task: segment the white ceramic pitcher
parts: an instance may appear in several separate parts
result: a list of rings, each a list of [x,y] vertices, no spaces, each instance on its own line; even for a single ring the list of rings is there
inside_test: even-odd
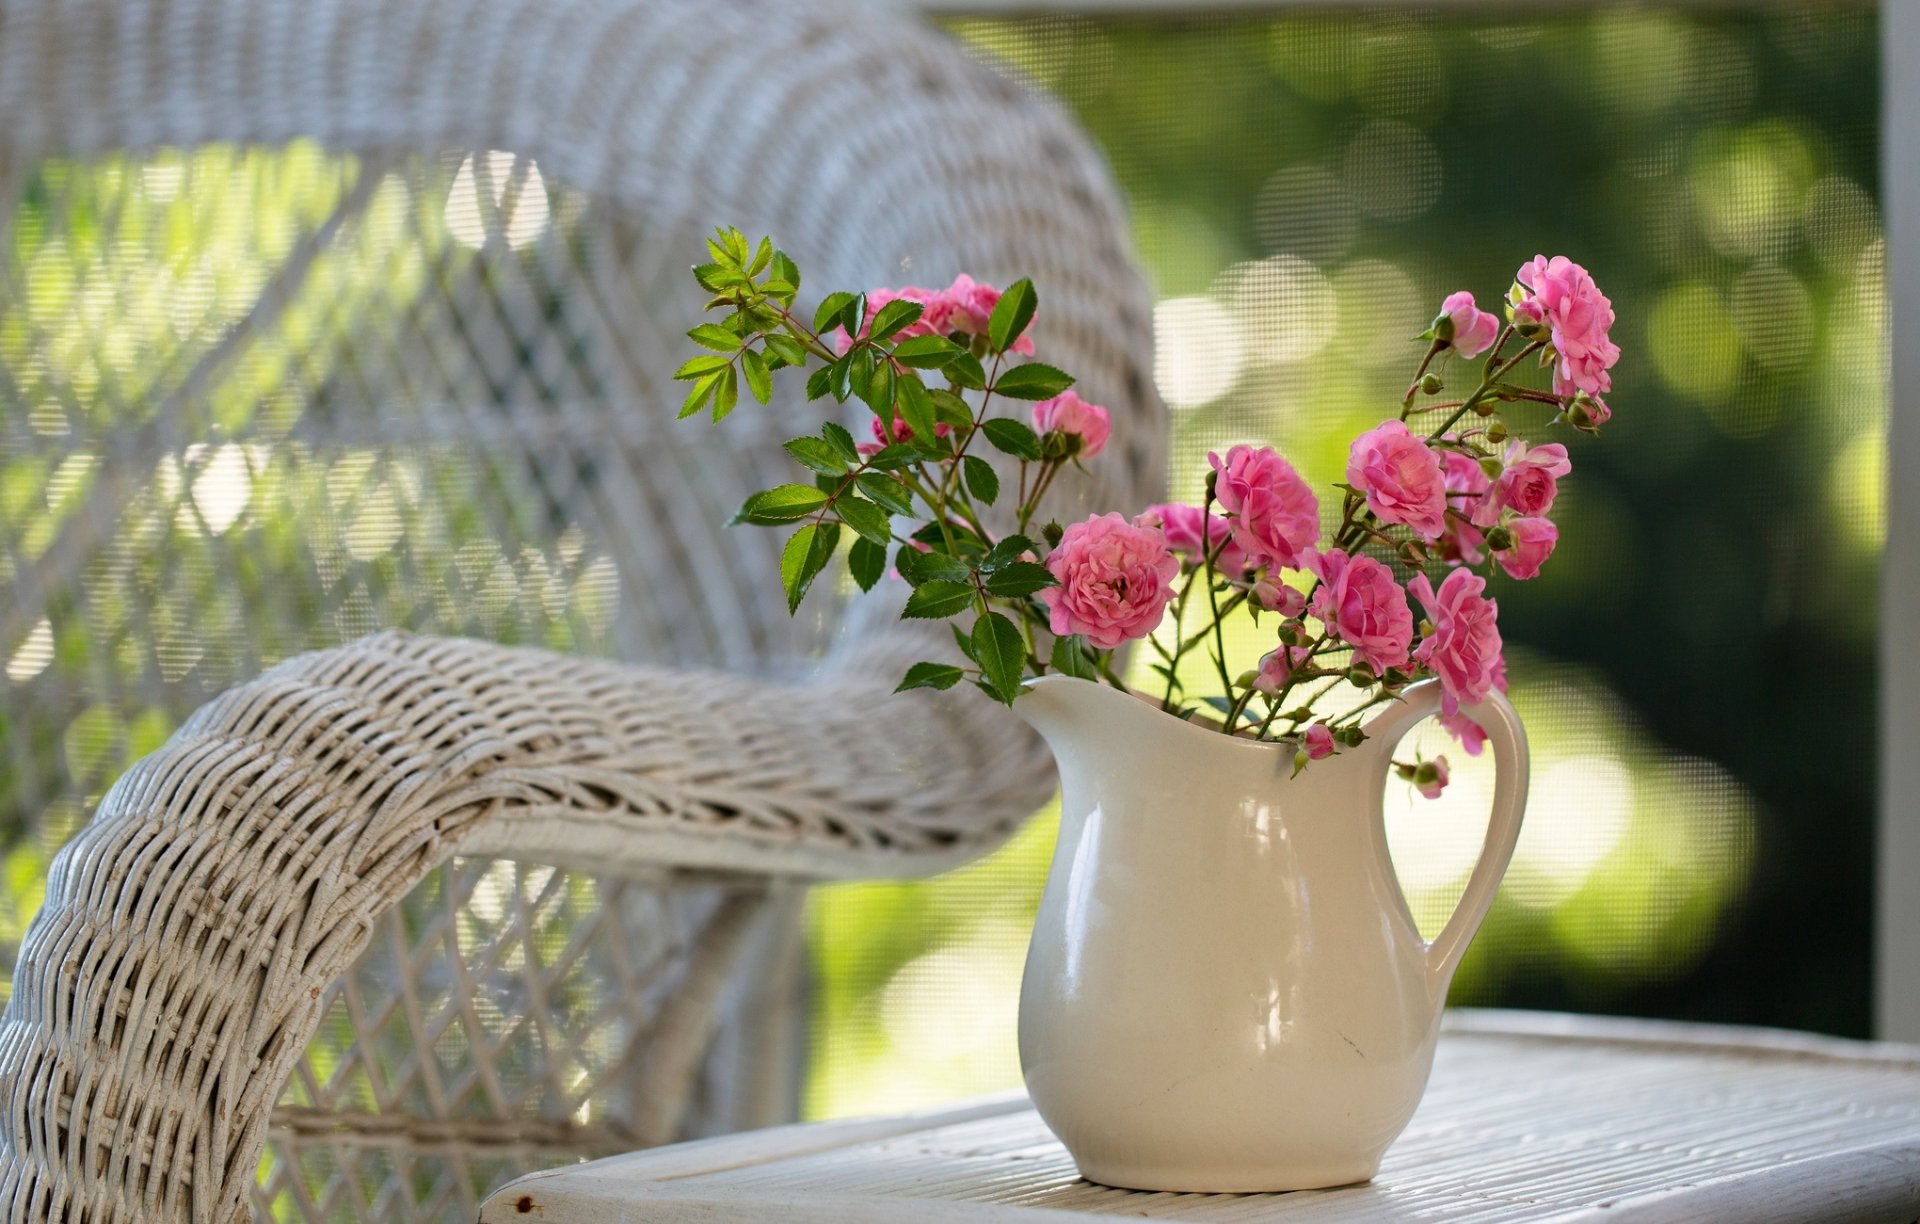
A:
[[[1020,1005],[1019,1042],[1026,1085],[1038,1111],[1092,1182],[1155,1191],[1246,1192],[1303,1189],[1366,1181],[1408,1121],[1425,1089],[1450,978],[1493,898],[1519,835],[1528,771],[1525,735],[1511,706],[1497,693],[1469,712],[1485,728],[1496,762],[1496,788],[1484,849],[1455,914],[1430,946],[1417,932],[1393,871],[1384,831],[1383,796],[1392,754],[1403,734],[1440,704],[1437,684],[1419,684],[1367,726],[1367,743],[1311,765],[1291,780],[1293,749],[1210,732],[1106,685],[1053,675],[1034,680],[1014,706],[1051,744],[1063,783],[1059,837],[1027,958]]]

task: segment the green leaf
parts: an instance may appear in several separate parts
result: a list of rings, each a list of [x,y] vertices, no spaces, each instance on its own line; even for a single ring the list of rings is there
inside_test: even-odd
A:
[[[974,657],[972,643],[969,634],[956,623],[950,623],[949,627],[959,650],[969,661],[978,662]]]
[[[998,475],[990,464],[979,456],[967,455],[962,459],[962,473],[969,492],[982,503],[990,506],[997,500],[1000,484]]]
[[[920,318],[925,309],[924,304],[906,299],[896,299],[879,310],[870,328],[870,339],[877,341],[887,340]]]
[[[862,591],[870,591],[885,572],[887,560],[887,548],[862,537],[855,540],[849,552],[849,570]]]
[[[989,340],[994,350],[1001,353],[1009,350],[1031,322],[1037,308],[1037,296],[1030,279],[1021,278],[1003,292],[991,315],[989,323]]]
[[[771,375],[765,361],[758,352],[749,349],[741,351],[741,369],[750,391],[756,400],[763,406],[770,401],[772,390]]]
[[[718,375],[713,406],[713,419],[717,421],[722,420],[731,413],[737,402],[738,390],[737,371],[730,366]]]
[[[837,476],[845,471],[847,462],[835,447],[823,439],[804,435],[786,442],[783,447],[794,459],[813,472]]]
[[[946,337],[934,335],[921,335],[902,340],[892,351],[895,359],[905,365],[916,368],[942,368],[964,351],[957,345]]]
[[[996,697],[1010,706],[1019,691],[1019,685],[1025,670],[1025,647],[1020,631],[1012,621],[998,613],[988,612],[976,621],[971,635],[974,657],[981,668],[985,684]]]
[[[1027,400],[1044,400],[1057,395],[1072,386],[1075,380],[1059,369],[1043,363],[1029,362],[1004,371],[994,385],[994,391],[1006,397]]]
[[[1091,680],[1097,678],[1097,673],[1085,649],[1084,639],[1079,634],[1055,638],[1051,654],[1050,665],[1056,671],[1065,675]]]
[[[838,541],[839,529],[837,524],[805,524],[790,538],[783,551],[781,562],[782,583],[787,595],[790,615],[794,613],[815,578],[823,569],[832,556]]]
[[[857,338],[866,322],[867,303],[865,293],[854,294],[849,301],[843,305],[839,316],[841,324],[849,337]]]
[[[804,366],[807,360],[807,352],[802,344],[790,336],[770,332],[763,339],[770,357],[787,366],[797,367]]]
[[[904,578],[916,586],[935,580],[963,582],[970,577],[972,570],[961,560],[937,551],[924,552],[909,548],[902,550],[896,563]]]
[[[900,480],[869,471],[858,476],[855,482],[859,489],[875,502],[892,514],[909,515],[913,513],[912,493]]]
[[[835,422],[827,421],[822,426],[822,437],[843,462],[849,465],[857,464],[860,459],[853,437],[846,428]]]
[[[974,390],[981,390],[987,385],[985,372],[979,361],[969,353],[963,352],[945,367],[947,377],[961,387]]]
[[[766,268],[770,262],[774,251],[770,238],[763,237],[751,263],[747,268],[748,274],[756,276]]]
[[[982,428],[990,443],[998,450],[1024,460],[1037,461],[1042,457],[1041,441],[1032,429],[1024,423],[1008,418],[993,418],[984,422]]]
[[[985,584],[988,594],[1009,598],[1022,598],[1039,590],[1056,585],[1057,581],[1046,567],[1037,563],[1021,561],[1007,564],[987,577]]]
[[[721,377],[717,372],[700,378],[690,390],[678,415],[679,419],[684,419],[698,412],[712,395]]]
[[[945,388],[933,388],[930,392],[937,421],[946,424],[955,429],[966,429],[971,427],[974,420],[972,410],[965,400]]]
[[[816,310],[813,321],[813,331],[824,335],[834,325],[837,318],[849,303],[854,299],[854,295],[844,292],[835,292],[828,295]]]
[[[963,557],[977,556],[987,551],[987,543],[962,523],[950,521],[943,526],[938,521],[924,523],[910,538],[938,549],[946,550],[951,537],[951,550]]]
[[[693,265],[692,272],[698,284],[707,291],[717,293],[727,286],[722,281],[727,274],[727,270],[717,263]]]
[[[869,468],[879,471],[891,471],[907,466],[916,461],[920,457],[913,447],[902,444],[896,444],[887,446],[866,460]]]
[[[842,495],[835,503],[835,508],[843,520],[863,537],[883,545],[890,543],[892,538],[891,525],[886,511],[872,502],[864,501],[849,492]]]
[[[732,521],[736,523],[774,524],[792,521],[818,511],[827,502],[827,494],[814,486],[795,484],[783,484],[750,496]]]
[[[722,352],[731,352],[739,350],[743,343],[740,335],[718,324],[704,323],[693,328],[687,334],[689,338],[704,347]]]
[[[965,609],[974,600],[975,592],[971,586],[960,582],[936,579],[918,586],[909,598],[901,614],[903,619],[924,618],[935,619],[949,617]]]
[[[776,250],[773,255],[771,265],[771,278],[791,287],[796,292],[801,283],[801,272],[789,256],[783,251]]]
[[[893,415],[896,381],[891,363],[882,362],[872,368],[864,387],[860,389],[861,397],[878,418],[889,421]]]
[[[806,392],[808,400],[818,400],[831,393],[833,389],[834,367],[824,366],[815,370],[809,377]]]
[[[728,358],[719,356],[699,356],[686,361],[676,372],[674,376],[675,380],[687,380],[696,379],[729,367],[730,363]]]
[[[843,403],[853,394],[852,353],[839,359],[828,368],[832,393],[838,402]]]
[[[990,571],[1020,560],[1028,553],[1037,553],[1038,549],[1032,540],[1021,534],[1010,534],[997,541],[981,560],[980,565],[983,570]]]
[[[963,678],[963,669],[953,665],[929,662],[920,662],[911,666],[895,692],[900,692],[922,687],[942,690],[950,688]]]
[[[899,414],[912,431],[916,440],[929,443],[936,439],[936,418],[932,398],[924,385],[916,375],[906,375],[897,384]]]

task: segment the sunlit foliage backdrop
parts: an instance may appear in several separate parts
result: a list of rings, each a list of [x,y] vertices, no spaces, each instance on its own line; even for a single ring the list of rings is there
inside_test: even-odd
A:
[[[1568,438],[1576,473],[1556,510],[1565,542],[1540,581],[1498,587],[1519,705],[1535,741],[1535,796],[1508,885],[1453,989],[1455,1003],[1624,1012],[1865,1032],[1870,938],[1876,566],[1881,535],[1886,308],[1876,178],[1877,42],[1871,7],[1799,5],[1761,10],[1293,11],[1256,16],[988,19],[951,23],[980,54],[1062,98],[1104,147],[1133,209],[1137,243],[1157,293],[1158,383],[1175,412],[1173,493],[1197,498],[1206,451],[1238,440],[1279,444],[1315,483],[1339,478],[1346,440],[1392,411],[1419,332],[1451,289],[1496,297],[1523,258],[1564,252],[1591,267],[1619,310],[1614,422],[1602,439]],[[1053,839],[1048,815],[987,863],[934,882],[823,889],[811,920],[819,976],[809,1112],[829,1116],[1018,1086],[1012,1022],[1026,932]],[[1476,854],[1491,778],[1467,769],[1439,805],[1388,793],[1389,828],[1414,910],[1430,935],[1443,920]]]

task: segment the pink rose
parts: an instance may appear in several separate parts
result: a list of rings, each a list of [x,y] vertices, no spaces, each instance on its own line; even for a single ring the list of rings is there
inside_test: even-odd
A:
[[[1500,665],[1502,644],[1497,624],[1497,601],[1482,597],[1486,580],[1464,568],[1450,570],[1436,593],[1425,574],[1416,574],[1408,587],[1423,606],[1435,630],[1413,651],[1413,657],[1438,676],[1443,688],[1443,712],[1456,715],[1462,706],[1478,703],[1491,688],[1496,667]]]
[[[1304,557],[1311,555],[1320,531],[1317,498],[1291,465],[1273,449],[1236,445],[1230,449],[1225,460],[1210,452],[1208,461],[1215,471],[1215,498],[1233,526],[1234,538],[1253,565],[1272,564],[1299,568]]]
[[[1514,540],[1512,547],[1495,553],[1496,560],[1507,574],[1518,581],[1534,578],[1557,545],[1558,528],[1549,519],[1542,517],[1523,517],[1512,520],[1504,525]]]
[[[1530,448],[1523,440],[1515,439],[1508,446],[1501,475],[1493,482],[1490,495],[1482,498],[1471,517],[1477,526],[1488,527],[1496,523],[1504,510],[1511,509],[1523,516],[1541,516],[1549,512],[1557,494],[1557,479],[1570,474],[1571,464],[1564,445],[1556,443]]]
[[[1136,524],[1145,527],[1158,527],[1163,531],[1167,546],[1183,561],[1196,567],[1204,563],[1206,554],[1216,548],[1221,549],[1215,561],[1218,572],[1237,578],[1251,568],[1243,550],[1229,539],[1232,526],[1219,515],[1206,515],[1201,507],[1175,503],[1164,503],[1151,506],[1135,519]],[[1201,538],[1201,519],[1207,519],[1205,543]]]
[[[1332,755],[1334,751],[1334,743],[1331,731],[1325,724],[1315,723],[1307,728],[1303,735],[1303,747],[1310,760],[1320,760]]]
[[[1309,561],[1309,566],[1322,581],[1313,594],[1311,610],[1333,634],[1353,648],[1356,660],[1366,663],[1377,675],[1406,663],[1413,634],[1413,619],[1404,595],[1385,564],[1365,555],[1349,556],[1344,550],[1334,549]]]
[[[1286,618],[1296,617],[1306,610],[1306,594],[1290,585],[1276,581],[1270,574],[1262,577],[1252,585],[1248,595],[1254,603],[1262,609],[1275,612]]]
[[[1132,525],[1117,513],[1093,516],[1067,528],[1045,565],[1061,585],[1040,590],[1037,597],[1050,609],[1050,628],[1055,635],[1083,634],[1097,649],[1112,649],[1129,640],[1145,637],[1156,627],[1169,600],[1180,569],[1160,530]]]
[[[1485,559],[1483,534],[1466,519],[1477,512],[1493,482],[1472,456],[1451,450],[1441,451],[1446,490],[1452,511],[1446,518],[1446,530],[1440,539],[1441,555],[1451,564],[1477,565]]]
[[[1032,410],[1033,427],[1040,435],[1055,432],[1080,439],[1078,458],[1090,458],[1100,453],[1109,439],[1111,428],[1109,411],[1104,407],[1089,403],[1071,389],[1055,397],[1035,403]]]
[[[1463,713],[1456,711],[1450,714],[1443,712],[1439,717],[1439,722],[1461,745],[1470,756],[1479,756],[1486,739],[1485,729]],[[1504,657],[1495,664],[1492,688],[1504,694],[1509,691]]]
[[[1413,781],[1420,794],[1427,799],[1439,799],[1450,779],[1450,771],[1446,756],[1440,755],[1422,763],[1416,770]]]
[[[890,430],[876,417],[869,422],[875,442],[871,444],[858,444],[855,449],[866,458],[877,454],[888,445],[894,443],[904,443],[912,439],[913,431],[902,418],[896,415],[892,421]],[[936,437],[948,437],[951,433],[951,426],[943,422],[937,422],[935,428]]]
[[[1558,359],[1554,380],[1556,395],[1569,396],[1577,389],[1595,395],[1611,390],[1609,370],[1617,361],[1621,350],[1609,339],[1609,330],[1616,318],[1609,299],[1600,292],[1588,271],[1561,255],[1548,259],[1539,255],[1516,272],[1516,281],[1533,296],[1516,306],[1516,322],[1522,306],[1526,306],[1528,320],[1549,327],[1552,346]]]
[[[1611,410],[1601,397],[1581,394],[1577,395],[1565,414],[1565,419],[1577,429],[1587,432],[1595,432],[1611,419]]]
[[[1478,309],[1472,294],[1466,291],[1459,291],[1447,297],[1442,304],[1441,311],[1452,323],[1451,345],[1462,358],[1472,360],[1491,346],[1500,329],[1500,321],[1494,314]]]
[[[988,335],[991,315],[1002,294],[1001,289],[975,281],[965,273],[958,276],[950,287],[940,293],[928,313],[933,325],[940,334],[957,332],[972,336]],[[1031,322],[1028,329],[1013,345],[1009,352],[1031,356],[1034,352]]]
[[[1289,646],[1283,643],[1260,658],[1256,679],[1252,685],[1256,690],[1272,696],[1286,687],[1292,673],[1311,657],[1312,649],[1302,646]]]
[[[868,291],[866,298],[866,311],[860,334],[863,338],[867,334],[875,317],[881,309],[897,300],[905,300],[919,303],[925,308],[921,316],[894,336],[894,341],[916,336],[941,334],[934,320],[939,296],[935,291],[917,287],[907,287],[899,289],[878,288]],[[853,339],[841,328],[834,339],[836,351],[844,353],[852,347]]]
[[[1441,457],[1400,420],[1390,420],[1357,438],[1351,446],[1346,473],[1349,483],[1366,494],[1368,506],[1381,521],[1406,525],[1428,540],[1438,539],[1445,530],[1446,486]]]

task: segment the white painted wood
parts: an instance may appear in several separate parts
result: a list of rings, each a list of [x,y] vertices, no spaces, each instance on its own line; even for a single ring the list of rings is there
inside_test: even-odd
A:
[[[576,1224],[771,1220],[847,1224],[908,1220],[945,1224],[1056,1224],[1090,1215],[1228,1221],[1550,1221],[1566,1224],[1667,1224],[1671,1221],[1734,1220],[1755,1224],[1825,1221],[1906,1224],[1920,1217],[1920,1048],[1742,1029],[1491,1012],[1452,1015],[1425,1101],[1371,1185],[1280,1195],[1142,1195],[1080,1181],[1064,1151],[1021,1099],[1004,1097],[928,1114],[781,1128],[644,1152],[527,1177],[498,1191],[482,1211],[482,1224],[538,1219]]]
[[[1883,18],[1884,111],[1883,164],[1891,325],[1892,383],[1888,425],[1887,535],[1883,563],[1880,824],[1876,975],[1876,1031],[1885,1039],[1920,1040],[1920,803],[1920,752],[1920,641],[1914,634],[1920,610],[1920,484],[1902,475],[1920,469],[1920,125],[1913,121],[1920,112],[1920,0],[1889,0]]]

